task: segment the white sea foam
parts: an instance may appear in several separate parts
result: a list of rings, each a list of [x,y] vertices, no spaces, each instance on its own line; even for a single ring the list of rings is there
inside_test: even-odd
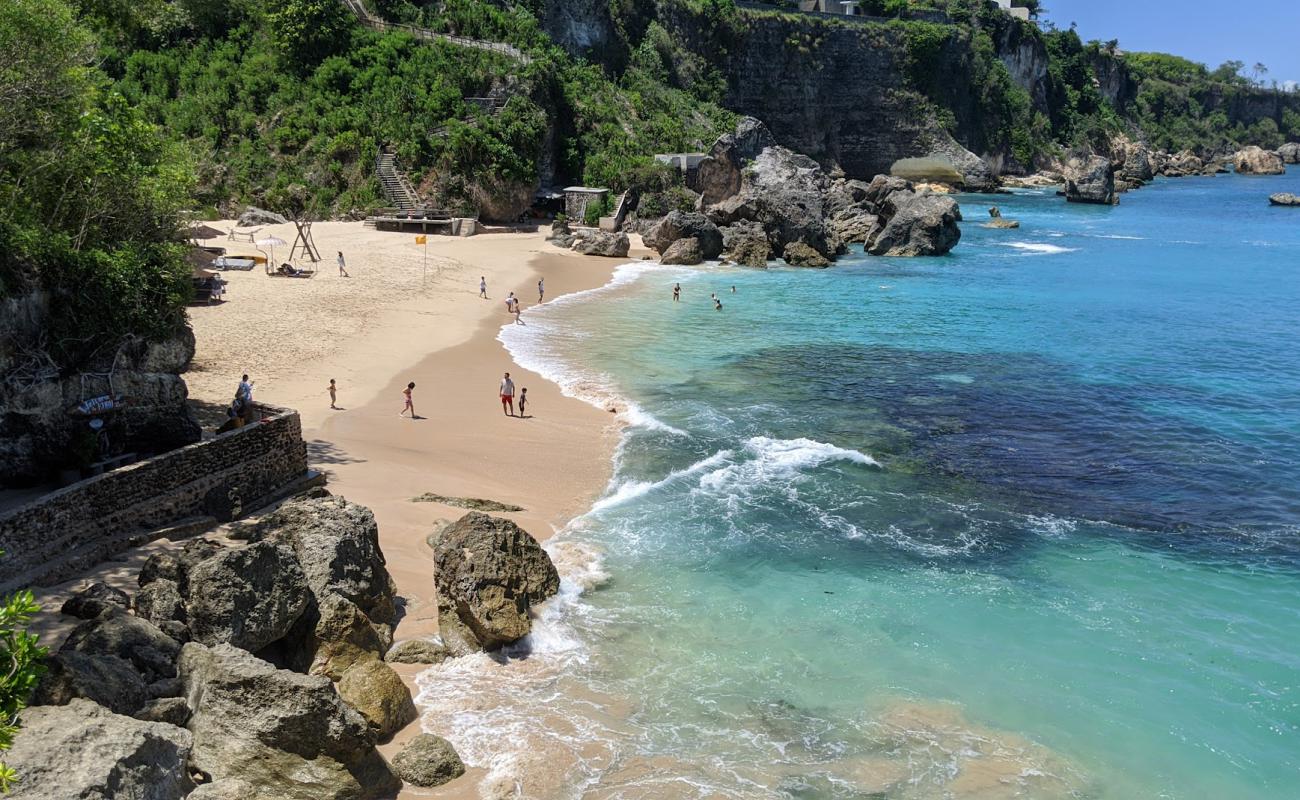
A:
[[[723,493],[753,488],[776,481],[788,481],[797,477],[803,470],[833,461],[846,461],[871,466],[880,466],[873,458],[860,452],[805,438],[782,439],[760,436],[748,439],[744,446],[745,453],[752,458],[729,464],[706,474],[700,479],[699,488],[704,491]]]
[[[1075,252],[1078,248],[1070,248],[1044,243],[1016,242],[1009,243],[1000,243],[1000,246],[1012,248],[1030,254],[1040,255],[1059,254],[1071,252]]]
[[[627,481],[615,486],[596,502],[589,513],[599,513],[645,495],[655,490],[669,485],[683,478],[691,476],[710,470],[727,462],[733,455],[732,450],[722,450],[707,458],[697,462],[686,468],[671,472],[665,477],[655,481]]]

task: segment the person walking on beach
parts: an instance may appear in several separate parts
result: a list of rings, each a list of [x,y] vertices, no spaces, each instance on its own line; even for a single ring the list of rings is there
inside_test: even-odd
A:
[[[415,383],[411,381],[403,391],[404,399],[404,406],[401,412],[399,412],[399,416],[404,416],[408,409],[411,413],[411,419],[417,419],[416,414],[414,410],[412,393],[415,387]]]
[[[526,416],[525,412],[527,401],[527,390],[526,387],[520,389],[518,408],[519,416],[522,418]]]
[[[336,409],[336,380],[331,378],[329,382],[328,391],[330,398],[330,409]]]
[[[521,310],[521,305],[517,298],[514,305],[515,324],[522,325],[523,324],[520,318]]]
[[[342,252],[338,250],[337,261],[340,277],[350,277],[345,267],[345,260]]]
[[[513,382],[510,377],[510,373],[506,371],[500,385],[500,397],[503,409],[503,413],[510,416],[514,416],[514,401],[515,387]]]
[[[672,298],[674,302],[680,302],[681,288],[679,283],[674,285],[672,292]]]
[[[544,298],[544,278],[540,278],[537,285],[538,289],[538,304],[542,303]]]
[[[487,290],[487,286],[486,282],[485,277],[481,277],[479,287],[479,297],[484,299],[488,299]]]

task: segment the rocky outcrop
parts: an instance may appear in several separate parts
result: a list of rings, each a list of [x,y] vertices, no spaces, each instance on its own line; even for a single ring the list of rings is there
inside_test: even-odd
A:
[[[1300,163],[1300,143],[1296,142],[1291,142],[1282,145],[1276,152],[1285,164],[1296,164]]]
[[[357,661],[344,672],[337,684],[338,695],[349,705],[361,713],[379,741],[387,741],[399,730],[417,718],[418,714],[409,690],[391,666],[383,661],[371,659]]]
[[[701,248],[699,239],[692,237],[675,240],[661,255],[660,262],[666,265],[696,265],[702,263],[705,259],[704,254]]]
[[[465,767],[452,745],[444,738],[425,733],[413,738],[393,760],[393,769],[406,783],[421,787],[437,787],[465,773]]]
[[[1296,207],[1300,206],[1300,197],[1292,193],[1276,193],[1269,196],[1269,203],[1272,205],[1281,206]]]
[[[1233,157],[1233,162],[1236,172],[1240,174],[1273,175],[1286,173],[1282,158],[1275,152],[1264,150],[1256,146],[1249,146],[1237,152]]]
[[[1168,177],[1183,177],[1202,174],[1205,164],[1201,159],[1189,150],[1184,150],[1174,154],[1158,154],[1157,161],[1159,174]]]
[[[980,158],[959,144],[944,131],[932,135],[934,140],[925,155],[900,159],[891,166],[889,173],[915,183],[930,182],[950,185],[974,192],[992,191],[997,188],[997,180],[988,165]]]
[[[236,223],[237,227],[248,227],[262,225],[284,224],[289,221],[282,215],[249,205],[238,217]]]
[[[872,211],[867,201],[871,184],[862,181],[840,179],[833,182],[826,196],[826,209],[829,215],[828,225],[836,241],[842,246],[857,243],[865,243],[878,223],[878,218]]]
[[[437,590],[440,633],[451,652],[458,654],[498,648],[526,636],[531,630],[531,608],[556,593],[559,586],[558,573],[545,552],[529,534],[508,520],[472,511],[441,531],[434,543],[435,585]]]
[[[38,705],[66,705],[77,699],[89,700],[119,714],[134,715],[150,700],[146,683],[140,673],[126,660],[116,656],[93,655],[72,651],[54,653],[46,662],[46,671],[36,689],[32,702]]]
[[[61,607],[61,613],[82,619],[92,619],[111,609],[125,610],[130,607],[130,597],[123,591],[100,582],[96,582],[74,593]]]
[[[630,240],[626,234],[620,232],[616,233],[586,228],[582,228],[573,233],[571,238],[570,249],[581,254],[620,258],[626,257],[630,248]]]
[[[648,232],[642,238],[646,245],[665,256],[674,243],[684,239],[693,238],[700,253],[700,260],[693,262],[663,262],[667,263],[698,263],[704,260],[716,259],[721,255],[724,245],[722,233],[717,226],[704,215],[699,213],[689,213],[676,210],[670,212]]]
[[[400,784],[374,746],[376,736],[363,716],[342,700],[329,679],[281,670],[240,649],[222,643],[211,648],[191,642],[181,651],[179,669],[191,715],[188,726],[194,737],[190,765],[217,781],[242,781],[267,796],[329,800],[366,800],[384,797],[396,792]]]
[[[802,242],[797,241],[789,244],[785,247],[782,257],[790,266],[814,268],[824,268],[830,265],[831,261],[816,250]]]
[[[182,645],[151,624],[123,612],[111,612],[94,619],[81,623],[69,635],[60,649],[61,653],[74,652],[96,658],[115,657],[131,664],[146,684],[176,676],[175,661]]]
[[[76,699],[63,706],[33,706],[21,712],[21,729],[3,761],[21,777],[9,796],[18,800],[106,800],[110,798],[138,798],[142,800],[180,800],[192,790],[187,764],[193,741],[190,732],[172,725],[141,721],[120,715],[87,700]]]
[[[305,574],[293,550],[277,541],[260,541],[243,548],[225,550],[198,563],[189,571],[186,601],[187,622],[192,640],[209,645],[227,643],[253,653],[283,638],[307,608],[310,596]]]
[[[412,639],[395,644],[385,656],[385,660],[391,663],[426,664],[435,664],[440,663],[451,656],[447,647],[441,643],[422,639]]]
[[[1113,205],[1118,203],[1115,185],[1115,175],[1113,166],[1110,160],[1103,156],[1073,157],[1066,165],[1065,198],[1069,202]]]
[[[920,194],[907,190],[891,192],[879,205],[880,226],[871,235],[865,248],[869,254],[880,256],[926,256],[946,254],[959,242],[961,233],[957,223],[961,218],[959,206],[952,198],[944,195]]]
[[[725,257],[738,264],[753,267],[765,267],[772,256],[772,250],[765,233],[758,223],[747,221],[741,221],[722,229]]]
[[[1150,182],[1155,177],[1155,166],[1152,153],[1143,142],[1134,140],[1123,134],[1118,134],[1110,138],[1110,155],[1116,178],[1130,188],[1136,188]]]
[[[1014,220],[1003,218],[1000,210],[997,206],[989,207],[989,212],[990,220],[982,227],[997,229],[1016,229],[1020,227],[1020,223]]]

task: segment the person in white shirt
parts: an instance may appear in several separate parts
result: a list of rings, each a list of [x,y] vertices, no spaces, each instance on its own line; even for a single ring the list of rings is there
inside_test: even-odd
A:
[[[503,409],[503,413],[510,416],[514,416],[514,403],[515,387],[513,382],[510,377],[510,373],[506,372],[500,385],[500,397]]]
[[[485,277],[481,277],[479,287],[479,297],[484,299],[488,299],[487,290],[487,286]]]
[[[544,296],[544,278],[540,278],[537,285],[538,287],[538,303],[542,303]]]
[[[350,277],[345,267],[345,260],[342,252],[338,250],[337,261],[340,277]]]

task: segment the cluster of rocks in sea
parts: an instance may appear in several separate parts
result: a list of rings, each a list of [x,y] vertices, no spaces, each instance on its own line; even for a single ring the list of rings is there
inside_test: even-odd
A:
[[[68,600],[62,612],[84,619],[51,657],[6,762],[22,776],[15,798],[124,797],[268,800],[291,797],[360,800],[392,796],[403,783],[433,787],[464,773],[464,766],[448,741],[426,733],[416,737],[389,764],[375,747],[418,717],[410,692],[390,663],[434,663],[459,655],[500,648],[530,633],[530,608],[558,591],[558,574],[541,546],[515,523],[474,511],[445,528],[433,539],[441,639],[392,643],[398,600],[379,545],[377,525],[370,510],[318,489],[234,530],[231,543],[196,537],[177,549],[153,554],[140,569],[136,595],[96,583]]]

